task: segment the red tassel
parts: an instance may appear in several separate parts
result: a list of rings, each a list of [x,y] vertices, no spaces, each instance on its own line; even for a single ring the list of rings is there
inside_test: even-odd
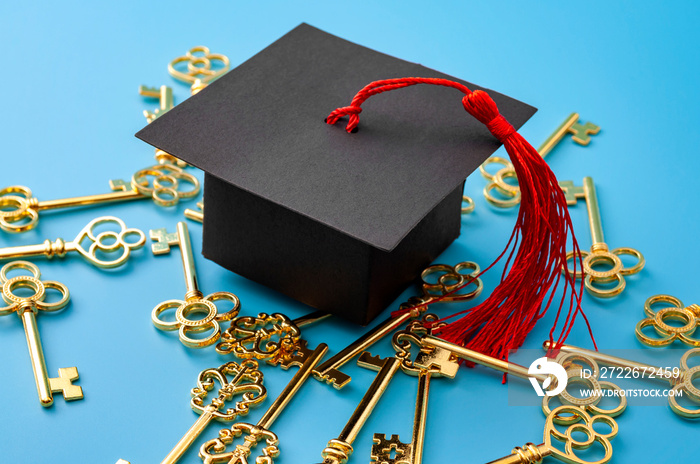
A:
[[[489,130],[505,147],[515,168],[521,193],[521,204],[514,230],[504,251],[482,273],[487,271],[508,254],[500,283],[486,300],[474,307],[442,319],[464,316],[434,331],[443,338],[482,353],[502,359],[507,359],[508,351],[519,348],[527,335],[552,304],[559,285],[563,279],[563,293],[558,305],[556,318],[549,335],[551,350],[555,351],[566,339],[578,314],[583,316],[593,340],[590,325],[581,308],[581,296],[583,292],[583,280],[578,288],[570,273],[560,272],[567,267],[566,251],[567,237],[571,235],[575,252],[574,271],[582,266],[582,260],[564,196],[552,171],[540,155],[500,114],[495,103],[486,92],[478,90],[473,92],[463,85],[449,80],[432,78],[400,78],[373,82],[356,94],[350,106],[336,109],[326,119],[327,124],[335,124],[342,116],[349,115],[346,131],[353,132],[357,128],[362,103],[369,97],[386,91],[418,84],[431,84],[455,88],[465,94],[462,101],[465,110],[485,125]],[[553,338],[562,310],[567,303],[568,307],[567,315],[556,344]]]

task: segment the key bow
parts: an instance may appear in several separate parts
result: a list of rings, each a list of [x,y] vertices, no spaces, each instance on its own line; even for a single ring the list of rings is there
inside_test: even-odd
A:
[[[216,292],[204,297],[199,293],[192,294],[187,300],[168,300],[161,303],[152,310],[152,321],[157,328],[164,331],[178,331],[180,340],[184,345],[193,348],[201,348],[212,345],[218,341],[221,334],[221,328],[220,323],[235,318],[240,310],[240,300],[235,294],[228,292]],[[215,301],[225,300],[233,304],[231,309],[223,313],[219,313]],[[163,312],[175,308],[175,321],[164,321],[160,316]],[[188,333],[199,333],[211,330],[211,332],[206,338],[191,338]],[[204,314],[203,318],[191,320],[188,316],[196,313]]]
[[[55,281],[42,281],[40,271],[35,264],[25,261],[14,261],[3,266],[0,270],[0,284],[2,284],[2,298],[8,306],[0,308],[0,317],[15,312],[19,315],[26,310],[30,310],[36,314],[39,310],[48,312],[60,310],[66,306],[71,298],[68,288],[62,283]],[[46,289],[52,289],[57,291],[62,295],[58,302],[45,303]],[[30,276],[22,275],[10,278],[7,274],[17,270],[29,271]],[[20,288],[28,289],[34,293],[30,295],[19,295],[14,292]]]
[[[247,423],[236,423],[232,427],[220,430],[218,438],[208,441],[201,446],[199,454],[205,464],[210,464],[226,462],[230,464],[250,464],[248,458],[251,454],[252,448],[264,440],[264,445],[261,451],[261,455],[255,458],[254,464],[273,464],[274,460],[280,453],[278,445],[279,441],[277,435],[270,431],[261,427]],[[236,445],[234,450],[226,452],[227,445],[232,444],[235,438],[241,437],[245,433],[244,445]]]
[[[229,362],[217,368],[206,369],[199,374],[196,387],[191,390],[192,399],[191,403],[192,409],[201,414],[206,411],[219,420],[230,421],[241,415],[247,414],[251,406],[257,405],[265,399],[267,394],[266,389],[263,385],[263,374],[258,369],[258,363],[253,360],[247,360],[239,364],[235,362]],[[205,400],[218,382],[218,396],[205,406]],[[225,403],[231,400],[236,395],[241,395],[241,400],[236,402],[235,407],[224,409]]]
[[[679,299],[670,295],[659,294],[649,297],[644,304],[644,312],[648,317],[639,321],[635,328],[636,335],[640,342],[653,347],[667,346],[677,340],[691,346],[700,347],[700,339],[692,337],[700,323],[700,306],[694,304],[686,307]],[[652,326],[660,338],[648,336],[642,329]],[[667,324],[668,319],[682,322],[684,326],[674,326]],[[664,307],[657,310],[653,306],[659,303],[666,303]]]
[[[38,221],[38,213],[35,208],[38,202],[29,188],[17,185],[19,186],[11,186],[0,190],[0,229],[4,230],[11,233],[20,233],[30,230],[35,227]]]
[[[146,241],[146,236],[141,230],[133,228],[127,228],[123,220],[113,216],[103,216],[93,220],[80,231],[74,240],[75,250],[91,263],[101,268],[114,268],[123,265],[128,259],[132,251],[142,248]],[[106,224],[113,224],[119,227],[118,231],[107,230],[97,233],[98,228]],[[101,255],[116,256],[114,259],[105,259],[98,257]],[[129,241],[128,237],[136,237],[137,241]],[[87,249],[83,246],[84,242],[90,243]]]
[[[434,300],[439,300],[439,302],[453,302],[462,301],[474,298],[480,294],[483,288],[483,282],[478,276],[481,271],[477,263],[468,261],[464,261],[452,266],[444,264],[435,264],[428,267],[421,272],[421,281],[423,294],[423,298],[428,300],[423,304],[427,304]],[[456,291],[468,281],[475,286],[472,290],[460,292]]]
[[[239,317],[231,321],[231,327],[221,334],[221,341],[216,347],[216,351],[221,354],[233,353],[237,357],[245,359],[253,358],[260,359],[265,359],[274,364],[278,359],[294,349],[301,336],[301,331],[287,316],[281,313],[274,313],[270,315],[261,313],[256,316],[249,316]]]
[[[177,204],[180,199],[187,199],[196,196],[200,190],[200,184],[198,179],[175,165],[169,164],[159,164],[142,169],[133,174],[132,179],[132,185],[139,193],[145,196],[151,196],[154,202],[160,206],[173,206]],[[188,190],[180,190],[181,183],[186,183],[192,187]]]
[[[181,81],[192,85],[192,94],[196,93],[209,83],[224,74],[229,68],[230,62],[226,55],[215,53],[211,53],[208,47],[204,46],[195,46],[188,51],[182,56],[177,57],[168,64],[168,71],[171,76]],[[178,69],[179,63],[187,63],[186,71]],[[218,64],[216,70],[211,64]]]
[[[612,447],[610,440],[618,434],[618,426],[615,420],[605,415],[592,416],[578,407],[570,405],[564,405],[555,409],[548,415],[545,426],[544,439],[545,445],[550,449],[552,456],[562,461],[572,464],[603,464],[609,462],[613,454]],[[586,461],[575,454],[574,449],[589,449],[596,441],[604,448],[604,456],[596,461]],[[554,424],[563,424],[558,419],[564,414],[571,414],[573,421],[567,421],[568,427],[562,432],[556,428]],[[594,425],[599,422],[604,423],[610,427],[610,432],[603,434],[594,430]],[[564,444],[564,450],[560,450],[552,445],[552,438]],[[581,433],[585,436],[584,440],[577,438]]]

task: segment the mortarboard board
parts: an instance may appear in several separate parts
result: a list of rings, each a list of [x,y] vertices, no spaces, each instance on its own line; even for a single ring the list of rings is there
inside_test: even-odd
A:
[[[379,53],[302,24],[197,94],[146,126],[137,137],[205,171],[204,255],[227,268],[314,306],[365,325],[384,308],[459,235],[462,186],[466,177],[500,146],[486,127],[466,113],[454,95],[432,86],[416,86],[402,92],[401,98],[378,97],[366,103],[363,129],[353,137],[324,123],[324,117],[371,80],[414,75],[455,80],[471,88],[480,88],[428,68]],[[535,113],[534,107],[489,90],[501,112],[517,129]]]

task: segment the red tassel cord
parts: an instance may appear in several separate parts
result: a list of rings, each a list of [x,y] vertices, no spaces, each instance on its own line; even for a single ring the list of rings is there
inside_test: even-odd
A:
[[[501,282],[484,302],[470,309],[454,314],[442,320],[463,316],[434,331],[442,338],[488,355],[507,360],[508,351],[519,348],[536,323],[554,303],[555,294],[563,279],[563,293],[557,305],[557,312],[553,326],[548,335],[553,352],[565,341],[579,313],[584,318],[595,347],[589,322],[581,308],[583,281],[577,286],[573,274],[568,272],[566,255],[567,237],[572,236],[574,251],[573,271],[582,268],[582,257],[574,233],[564,195],[553,172],[538,153],[500,114],[495,103],[485,91],[472,91],[464,85],[444,79],[432,78],[401,78],[376,81],[368,85],[356,94],[349,106],[336,109],[326,119],[327,124],[334,124],[342,117],[349,116],[346,132],[356,132],[363,102],[373,95],[418,84],[429,84],[455,88],[463,93],[462,103],[466,111],[488,127],[489,131],[505,146],[515,169],[521,193],[521,203],[514,230],[504,251],[480,275],[487,271],[507,255]],[[554,344],[554,333],[566,305],[567,313],[558,339]],[[455,292],[471,283],[473,279],[469,279]],[[400,312],[408,311],[414,308],[404,308]],[[432,300],[437,303],[441,298]]]

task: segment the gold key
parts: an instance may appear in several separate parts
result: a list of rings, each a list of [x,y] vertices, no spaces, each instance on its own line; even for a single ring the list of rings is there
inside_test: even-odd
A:
[[[560,349],[562,353],[576,354],[590,358],[604,365],[628,369],[632,372],[637,372],[641,378],[657,379],[668,382],[673,388],[668,395],[669,405],[674,413],[686,418],[695,419],[700,418],[700,408],[692,410],[682,406],[676,401],[676,395],[685,397],[694,403],[700,405],[700,390],[693,385],[693,379],[700,377],[700,365],[690,368],[688,363],[689,359],[700,355],[700,348],[689,349],[680,360],[680,368],[671,369],[653,366],[573,346],[567,345],[561,345]],[[549,346],[549,340],[542,344],[546,350]]]
[[[480,272],[479,266],[475,263],[466,261],[453,266],[439,264],[431,265],[421,273],[422,287],[422,296],[410,298],[406,303],[401,304],[399,310],[413,308],[398,316],[389,318],[361,337],[325,362],[314,371],[314,377],[318,380],[331,384],[337,389],[342,389],[352,378],[338,369],[347,362],[399,327],[408,320],[417,317],[426,310],[429,304],[440,302],[456,302],[469,300],[479,295],[483,288],[483,282],[477,276]],[[464,290],[462,294],[455,291],[469,280],[476,287],[472,290]]]
[[[122,180],[110,180],[110,188],[114,191],[110,193],[46,201],[40,201],[34,197],[30,189],[23,186],[11,186],[0,190],[0,228],[8,232],[17,233],[23,232],[33,229],[38,223],[40,211],[70,208],[99,204],[151,198],[158,206],[175,206],[180,199],[188,199],[197,195],[200,190],[199,180],[195,177],[174,166],[164,165],[145,168],[134,173],[130,182]],[[180,190],[180,183],[190,184],[190,189]]]
[[[191,408],[201,416],[160,464],[173,464],[178,461],[189,447],[213,419],[223,422],[230,422],[242,415],[246,415],[251,407],[259,405],[266,397],[267,393],[263,383],[263,374],[258,369],[258,363],[254,360],[245,360],[240,365],[234,362],[229,362],[218,368],[205,370],[200,373],[197,382],[197,386],[191,392],[192,397]],[[216,382],[220,384],[219,396],[213,399],[211,403],[204,406],[204,400],[209,392],[213,389]],[[236,403],[233,408],[224,409],[226,402],[231,400],[235,395],[242,395],[242,399]],[[230,375],[234,376],[229,380]]]
[[[330,317],[330,314],[321,311],[317,311],[293,320],[280,313],[267,314],[262,312],[256,316],[244,316],[233,319],[229,328],[222,333],[221,342],[217,344],[216,351],[221,354],[234,354],[237,358],[265,360],[270,364],[277,365],[294,354],[300,343],[305,342],[301,338],[301,327],[315,323]]]
[[[185,217],[196,222],[203,223],[203,217],[204,213],[203,208],[204,207],[203,202],[197,202],[196,205],[198,207],[199,211],[192,209],[185,209],[184,213]]]
[[[229,292],[217,292],[204,297],[198,286],[194,258],[187,224],[183,222],[177,222],[177,232],[169,234],[165,228],[150,231],[151,239],[155,242],[152,246],[152,254],[159,255],[170,253],[171,246],[179,246],[181,253],[187,291],[184,300],[168,300],[161,303],[152,310],[152,321],[158,329],[166,331],[178,330],[180,341],[186,346],[193,348],[201,348],[214,344],[219,338],[221,333],[220,322],[230,320],[237,316],[240,309],[240,302],[237,296]],[[233,306],[229,311],[219,314],[215,301],[224,300],[231,302]],[[163,321],[160,316],[163,312],[175,308],[175,321]],[[188,333],[202,333],[201,332],[212,331],[206,338],[191,338]],[[189,319],[188,315],[197,313],[205,315],[200,319]]]
[[[594,296],[607,298],[619,295],[624,289],[626,284],[624,276],[638,273],[643,269],[645,262],[643,255],[636,249],[626,247],[609,250],[608,246],[604,241],[600,212],[594,183],[592,177],[584,177],[582,186],[574,186],[573,181],[562,181],[558,183],[563,190],[568,205],[576,205],[578,198],[584,198],[586,202],[592,240],[591,252],[581,251],[583,259],[583,272],[577,269],[575,273],[564,268],[561,272],[569,272],[577,278],[585,277],[585,288]],[[633,256],[637,260],[636,264],[630,267],[624,267],[620,258],[623,255]],[[599,287],[594,284],[599,283],[604,284],[616,282],[613,288]],[[595,265],[606,265],[610,268],[606,270],[594,269]],[[567,260],[574,258],[574,252],[567,252]]]
[[[400,367],[401,360],[395,357],[383,359],[371,355],[367,352],[363,352],[358,360],[358,365],[379,371],[377,375],[358,405],[338,437],[329,441],[326,448],[322,452],[323,464],[342,464],[346,463],[353,451],[352,444],[376,405],[384,393],[389,383]]]
[[[595,360],[579,353],[573,354],[562,353],[554,360],[564,368],[567,376],[567,387],[573,384],[586,384],[586,389],[591,392],[590,396],[582,398],[575,397],[565,389],[557,396],[543,395],[542,411],[548,416],[552,410],[549,404],[552,398],[558,398],[562,403],[581,407],[594,414],[602,414],[612,417],[616,417],[626,409],[627,403],[625,395],[616,395],[620,402],[614,409],[603,409],[597,405],[602,398],[601,391],[605,390],[620,391],[619,387],[611,382],[597,381],[599,368]],[[430,335],[425,335],[421,340],[422,350],[418,355],[414,363],[416,366],[427,369],[436,366],[442,366],[443,375],[448,376],[449,370],[445,368],[443,364],[452,363],[457,364],[458,358],[481,365],[521,378],[530,380],[533,384],[538,381],[543,385],[554,385],[555,379],[548,374],[532,372],[526,367],[491,357]],[[592,372],[592,376],[584,376],[584,370],[578,363],[583,363],[589,366]],[[567,418],[560,418],[560,422],[566,422]]]
[[[48,312],[58,311],[68,304],[70,297],[67,287],[60,282],[40,280],[41,275],[38,267],[27,261],[17,261],[6,264],[0,271],[0,284],[2,284],[2,298],[7,306],[0,308],[0,316],[16,313],[21,319],[23,324],[40,402],[42,406],[47,407],[53,405],[53,393],[61,393],[66,401],[77,400],[83,398],[82,388],[71,383],[79,377],[77,367],[59,368],[59,377],[49,379],[36,319],[39,311]],[[60,300],[53,303],[48,303],[44,301],[47,289],[55,290],[61,294]],[[17,270],[29,271],[32,276],[22,275],[9,278],[8,273]],[[18,289],[25,289],[25,293],[14,293]],[[27,291],[34,293],[26,297]]]
[[[700,305],[694,304],[686,307],[680,300],[670,295],[654,295],[647,299],[644,306],[644,312],[648,317],[641,320],[636,326],[635,330],[637,338],[647,346],[658,347],[670,345],[673,341],[678,340],[690,346],[700,347],[700,339],[691,337],[700,325]],[[643,329],[651,325],[661,338],[651,337],[644,333]],[[652,307],[658,303],[664,303],[670,305],[656,311]],[[680,321],[683,326],[674,326],[667,324],[668,320]]]
[[[445,324],[433,324],[439,318],[433,314],[426,314],[421,321],[412,321],[405,330],[395,333],[392,339],[392,344],[401,362],[401,370],[410,375],[418,376],[418,390],[412,432],[412,439],[410,443],[401,442],[399,436],[394,434],[388,440],[385,434],[374,433],[370,459],[378,464],[421,464],[423,451],[427,415],[428,399],[431,377],[446,375],[453,378],[456,374],[457,363],[444,363],[440,365],[432,365],[427,369],[416,366],[411,359],[411,346],[414,344],[420,347],[420,337]],[[425,328],[426,322],[430,323],[430,329]]]
[[[503,208],[513,207],[520,203],[520,191],[518,186],[505,182],[509,178],[516,178],[515,168],[508,159],[500,157],[490,157],[479,168],[482,175],[489,182],[483,192],[486,198],[492,205]],[[578,123],[579,113],[572,113],[545,141],[536,151],[544,158],[563,138],[568,133],[572,134],[572,141],[584,146],[588,145],[590,141],[590,135],[598,134],[600,127],[588,122],[582,124]],[[504,166],[495,174],[490,174],[485,168],[492,164]],[[502,196],[507,198],[505,200],[492,194],[494,189]]]
[[[610,441],[618,434],[618,425],[611,417],[603,415],[592,416],[580,408],[570,405],[565,405],[557,408],[548,415],[545,425],[544,436],[544,443],[539,445],[528,443],[523,447],[515,447],[509,456],[487,463],[491,464],[530,464],[541,463],[544,458],[548,456],[569,464],[604,464],[610,461],[613,455],[613,450]],[[574,450],[587,450],[597,442],[604,451],[604,456],[594,461],[585,460],[578,456]],[[565,431],[559,430],[554,424],[562,424],[559,419],[565,414],[570,415],[574,420]],[[596,423],[602,423],[609,427],[610,431],[605,434],[600,433],[593,428]],[[563,450],[553,445],[552,438],[563,444]]]
[[[71,242],[66,242],[60,238],[55,241],[47,240],[41,244],[0,248],[0,261],[10,259],[25,257],[44,256],[50,259],[55,256],[61,258],[70,252],[76,252],[93,265],[102,268],[114,268],[123,265],[129,257],[132,251],[142,248],[146,240],[144,233],[140,229],[127,228],[124,222],[119,218],[110,216],[104,216],[95,219],[88,223]],[[117,232],[109,230],[96,233],[105,224],[114,224],[119,227]]]
[[[245,423],[237,423],[226,429],[222,429],[219,433],[219,438],[207,441],[200,448],[199,455],[205,464],[227,462],[231,464],[247,464],[252,450],[259,442],[264,441],[264,446],[260,455],[253,462],[260,464],[273,464],[273,459],[280,455],[278,436],[269,429],[278,416],[309,377],[313,368],[325,354],[327,348],[326,344],[321,344],[312,352],[307,350],[301,353],[290,363],[301,367],[256,425]],[[239,437],[244,434],[243,444],[236,445],[234,450],[226,452],[226,447],[233,443],[234,438]]]
[[[229,68],[229,61],[228,57],[222,54],[211,53],[208,47],[202,46],[196,46],[191,49],[184,55],[176,58],[168,64],[168,71],[172,77],[186,83],[191,84],[191,94],[194,95],[200,91],[213,81],[225,73]],[[186,71],[181,69],[180,63],[187,63]],[[218,69],[213,68],[212,63],[219,64]]]

